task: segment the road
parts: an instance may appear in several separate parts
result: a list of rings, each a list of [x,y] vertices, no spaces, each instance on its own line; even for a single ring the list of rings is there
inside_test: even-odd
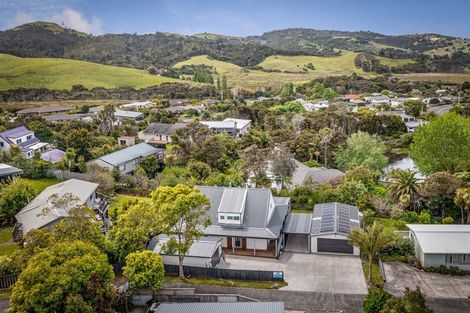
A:
[[[434,112],[437,115],[442,115],[449,111],[451,108],[452,110],[453,105],[443,105],[435,107],[431,107],[428,109],[430,112]]]

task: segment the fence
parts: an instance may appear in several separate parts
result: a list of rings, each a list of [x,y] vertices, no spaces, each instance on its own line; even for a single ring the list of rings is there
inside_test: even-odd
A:
[[[0,275],[0,290],[7,290],[11,288],[16,282],[19,275],[18,273],[10,273],[12,274]]]
[[[284,280],[284,273],[281,271],[273,271],[251,270],[237,270],[233,269],[211,268],[200,267],[184,266],[184,272],[185,276],[192,277],[207,277],[227,279],[232,279],[250,281],[265,281]],[[179,269],[177,265],[165,265],[165,272],[168,274],[179,274]]]

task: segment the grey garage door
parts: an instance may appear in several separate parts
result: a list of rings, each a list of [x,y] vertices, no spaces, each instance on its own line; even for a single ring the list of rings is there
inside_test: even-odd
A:
[[[352,246],[348,244],[347,240],[336,239],[322,238],[318,238],[317,243],[317,251],[320,252],[336,253],[353,254],[353,248]]]

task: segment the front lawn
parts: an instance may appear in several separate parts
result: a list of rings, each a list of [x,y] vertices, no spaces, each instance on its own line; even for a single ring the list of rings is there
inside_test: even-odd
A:
[[[59,183],[62,180],[60,180],[56,178],[48,178],[34,179],[30,179],[27,178],[23,179],[31,183],[38,194],[44,190],[46,188],[52,185]]]
[[[150,198],[136,196],[126,195],[120,194],[115,195],[110,201],[110,208],[118,206],[123,202],[128,199],[148,199]]]
[[[369,221],[372,225],[373,221],[377,221],[383,225],[384,227],[384,232],[388,233],[392,233],[396,231],[401,231],[408,230],[404,221],[396,220],[387,218],[383,218],[371,217]]]
[[[197,277],[187,278],[183,280],[176,276],[167,275],[164,280],[168,283],[177,283],[199,285],[207,285],[229,287],[249,288],[262,289],[278,289],[282,287],[287,286],[287,282],[279,281],[247,281],[237,280],[223,279],[213,278]]]
[[[12,235],[13,227],[9,227],[7,228],[0,229],[0,256],[8,256],[12,254],[15,250],[19,249],[19,246],[13,242]]]

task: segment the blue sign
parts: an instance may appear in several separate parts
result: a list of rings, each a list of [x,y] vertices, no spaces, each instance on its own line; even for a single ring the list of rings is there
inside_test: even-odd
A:
[[[283,277],[283,272],[281,271],[276,271],[272,273],[272,278],[276,280],[281,280],[285,279]]]

